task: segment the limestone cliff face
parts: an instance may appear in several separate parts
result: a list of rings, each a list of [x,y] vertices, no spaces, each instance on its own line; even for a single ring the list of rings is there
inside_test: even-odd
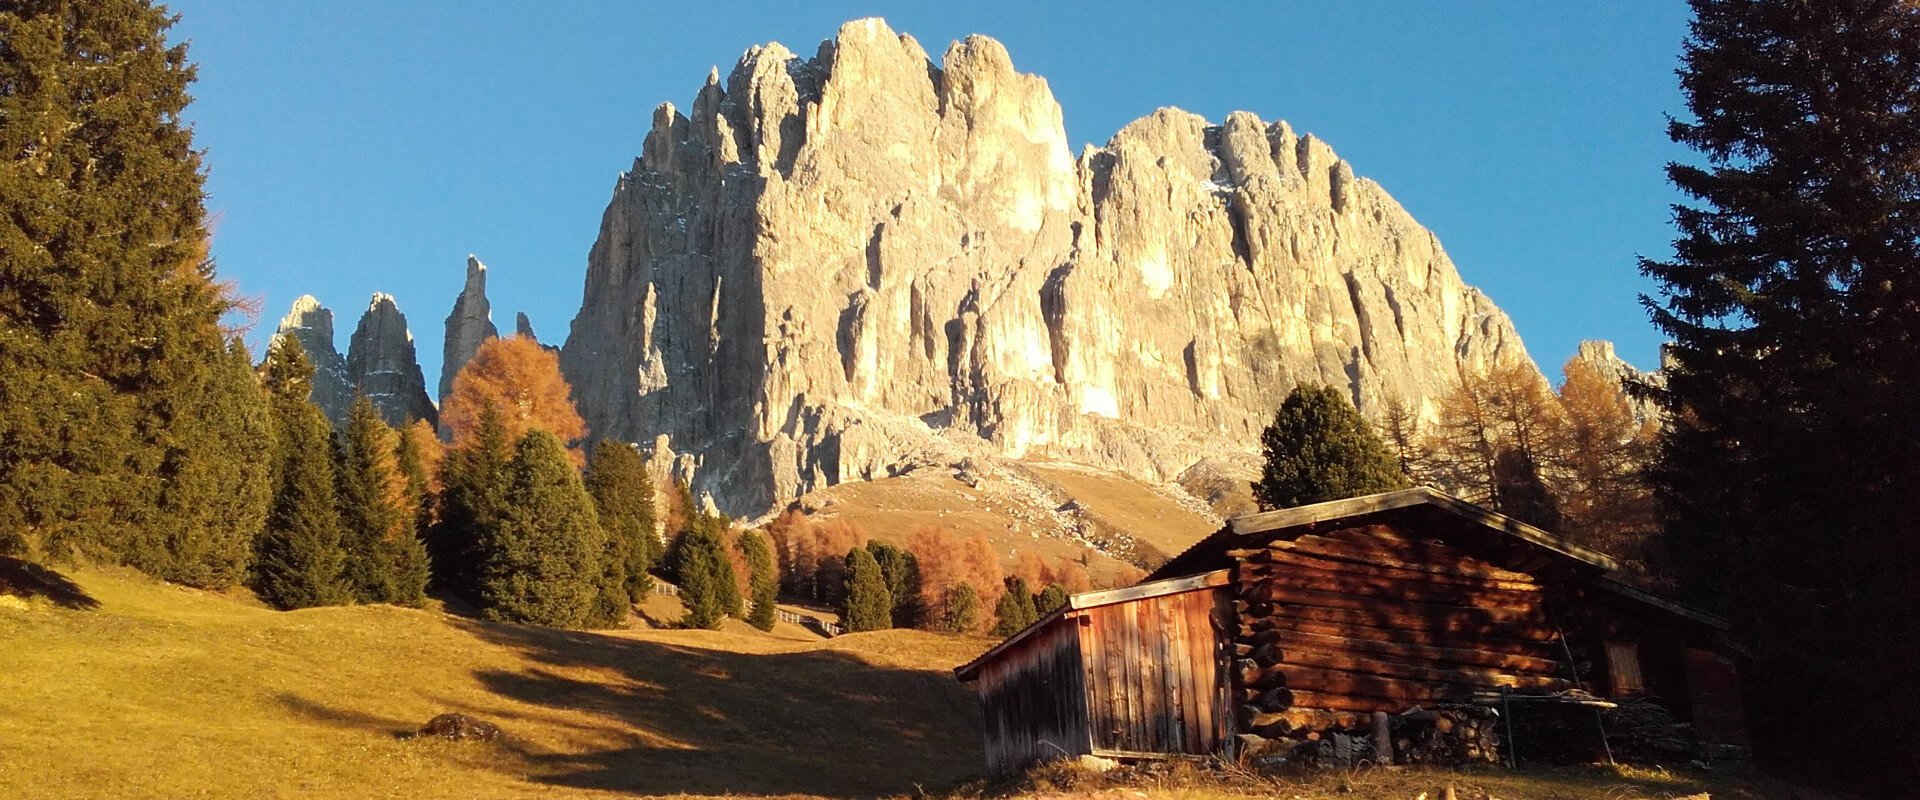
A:
[[[344,422],[355,394],[346,361],[337,350],[334,337],[333,314],[312,295],[304,295],[295,300],[289,312],[279,323],[273,338],[290,335],[299,341],[314,369],[311,399],[335,426]]]
[[[1391,392],[1422,404],[1465,369],[1526,354],[1506,315],[1462,280],[1432,234],[1319,140],[1241,112],[1218,124],[1169,108],[1139,120],[1075,158],[1045,80],[1017,72],[1002,45],[979,35],[950,45],[937,66],[917,42],[874,19],[851,22],[807,60],[774,43],[748,50],[724,83],[713,73],[686,113],[662,104],[633,169],[619,179],[590,256],[584,298],[561,358],[593,435],[648,442],[665,435],[726,512],[749,515],[812,489],[974,455],[1073,461],[1167,482],[1198,463],[1250,465],[1260,430],[1289,389],[1301,381],[1339,385],[1368,410]]]
[[[465,282],[446,321],[442,368],[437,396],[444,399],[450,392],[454,377],[485,341],[499,334],[490,316],[490,303],[486,295],[486,266],[476,257],[470,254],[467,261]]]
[[[361,393],[367,396],[389,425],[403,426],[414,420],[425,420],[437,426],[437,410],[427,392],[411,334],[404,317],[390,295],[374,294],[351,339],[346,364],[349,381]]]

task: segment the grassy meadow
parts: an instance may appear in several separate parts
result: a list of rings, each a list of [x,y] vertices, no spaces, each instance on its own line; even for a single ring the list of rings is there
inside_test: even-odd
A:
[[[569,632],[483,622],[439,608],[335,607],[278,613],[243,593],[210,593],[160,583],[128,571],[92,568],[58,572],[0,560],[0,798],[557,798],[661,795],[860,798],[926,795],[1204,799],[1235,797],[1440,799],[1447,785],[1463,800],[1494,797],[1551,800],[1630,800],[1634,798],[1818,798],[1759,778],[1636,770],[1479,771],[1380,770],[1280,778],[1205,773],[1185,768],[1118,777],[1053,766],[1008,785],[983,782],[978,704],[948,671],[991,644],[985,639],[891,630],[822,640],[792,625],[765,634],[731,621],[720,632],[641,628],[603,633]],[[410,738],[427,718],[458,711],[499,724],[504,738],[494,744]],[[669,626],[679,611],[671,599],[657,598],[639,610],[635,626]]]

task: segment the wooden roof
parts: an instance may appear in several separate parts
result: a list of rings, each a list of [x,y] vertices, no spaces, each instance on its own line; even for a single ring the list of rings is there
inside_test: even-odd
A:
[[[973,680],[979,668],[1058,619],[1073,611],[1225,585],[1230,581],[1228,572],[1223,569],[1203,573],[1150,581],[1126,587],[1081,593],[1070,596],[1062,606],[1051,611],[1023,630],[1009,637],[973,660],[954,669],[956,675],[963,683]]]
[[[1618,564],[1609,556],[1574,543],[1536,527],[1428,487],[1410,489],[1241,516],[1161,566],[1148,577],[1158,579],[1225,568],[1231,562],[1224,552],[1254,540],[1291,539],[1332,528],[1397,520],[1418,523],[1420,532],[1483,555],[1505,567],[1531,572],[1553,565],[1595,575],[1613,570]]]

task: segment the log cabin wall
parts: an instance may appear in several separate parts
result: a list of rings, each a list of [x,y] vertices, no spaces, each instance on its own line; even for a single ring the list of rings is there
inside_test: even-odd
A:
[[[1223,586],[1145,598],[1089,608],[1078,613],[1079,651],[1084,659],[1088,721],[1095,755],[1178,754],[1204,755],[1217,752],[1229,734],[1229,707],[1225,693],[1226,638],[1220,634],[1232,614]]]
[[[1387,523],[1338,527],[1292,539],[1272,538],[1228,553],[1234,560],[1234,606],[1238,616],[1231,686],[1241,732],[1266,737],[1286,737],[1319,730],[1363,727],[1372,711],[1396,713],[1415,707],[1468,700],[1476,690],[1546,693],[1570,688],[1554,626],[1546,610],[1547,587],[1534,575],[1498,567],[1457,548]]]
[[[985,744],[989,770],[995,775],[1008,775],[1035,761],[1089,753],[1087,694],[1080,648],[1080,622],[1071,614],[1055,619],[981,667],[975,679],[985,714]]]

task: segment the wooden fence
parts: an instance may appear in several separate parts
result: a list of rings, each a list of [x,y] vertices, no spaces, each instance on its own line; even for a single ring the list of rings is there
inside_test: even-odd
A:
[[[822,619],[816,616],[776,608],[776,619],[808,629],[827,637],[834,637],[843,634],[844,630],[839,624]],[[679,597],[679,587],[656,578],[653,583],[655,593],[675,598]]]

